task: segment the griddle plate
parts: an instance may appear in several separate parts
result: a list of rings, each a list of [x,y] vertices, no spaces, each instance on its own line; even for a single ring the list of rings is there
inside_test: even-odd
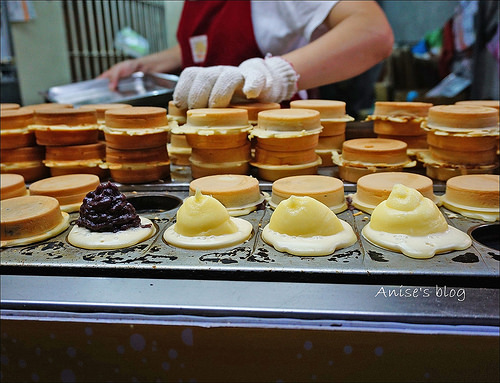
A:
[[[46,272],[70,273],[77,272],[84,275],[94,275],[98,269],[100,276],[126,272],[133,276],[171,276],[191,278],[200,275],[211,277],[221,273],[227,278],[242,280],[249,278],[276,279],[292,277],[309,281],[319,281],[356,278],[424,277],[439,281],[446,277],[460,278],[485,277],[495,279],[499,277],[499,251],[485,246],[474,240],[471,247],[465,250],[439,254],[430,259],[413,259],[398,253],[382,249],[367,242],[360,234],[363,227],[369,220],[369,215],[355,210],[347,210],[337,215],[353,227],[358,237],[358,242],[348,248],[337,250],[332,255],[317,257],[300,257],[277,251],[261,239],[261,230],[269,221],[273,210],[263,205],[259,210],[242,217],[252,223],[254,232],[251,238],[239,246],[213,251],[189,250],[173,247],[163,240],[163,231],[174,222],[177,208],[162,212],[157,211],[140,213],[153,221],[158,228],[156,235],[150,239],[130,248],[115,250],[86,250],[77,248],[69,244],[66,239],[70,229],[53,238],[33,245],[2,249],[1,256],[1,267],[17,274]],[[478,225],[484,225],[483,221],[466,218],[442,208],[440,209],[450,224],[465,232]],[[178,184],[167,194],[184,200],[188,195],[187,183],[180,189]],[[159,191],[135,191],[134,196],[159,196]],[[78,217],[78,213],[71,213],[72,222]]]

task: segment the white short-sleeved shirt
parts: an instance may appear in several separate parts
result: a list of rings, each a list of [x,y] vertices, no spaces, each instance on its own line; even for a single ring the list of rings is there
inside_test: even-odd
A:
[[[255,37],[258,45],[263,55],[270,53],[273,55],[282,55],[303,46],[319,37],[328,31],[325,21],[333,7],[339,1],[284,1],[259,0],[255,1],[251,1],[251,14]]]

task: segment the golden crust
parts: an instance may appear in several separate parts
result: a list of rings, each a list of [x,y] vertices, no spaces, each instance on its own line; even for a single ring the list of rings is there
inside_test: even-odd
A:
[[[375,120],[373,124],[373,129],[376,134],[381,135],[387,135],[410,136],[424,136],[428,133],[423,129],[421,127],[421,121],[415,121],[399,122],[384,120]]]
[[[167,145],[169,133],[167,129],[161,128],[155,128],[148,130],[139,130],[137,129],[133,132],[117,129],[110,129],[106,127],[103,130],[107,147],[124,150],[143,149],[148,149],[157,147],[163,143]]]
[[[368,116],[367,120],[387,120],[397,122],[421,121],[427,117],[429,109],[434,105],[430,103],[418,102],[383,101],[376,101],[373,115]]]
[[[204,135],[200,134],[186,134],[186,138],[189,145],[193,148],[205,149],[216,148],[222,149],[240,147],[244,145],[248,142],[248,133],[245,131],[237,131],[232,133]]]
[[[11,130],[3,131],[5,130],[0,131],[0,149],[12,149],[36,145],[36,140],[34,132],[29,130],[27,127],[23,129],[19,129]]]
[[[344,185],[342,181],[336,178],[320,175],[300,175],[281,178],[273,182],[272,188],[271,205],[277,206],[283,200],[288,199],[291,195],[300,196],[308,196],[321,202],[331,209],[335,209],[335,213],[345,210],[347,206],[345,202],[344,191]]]
[[[45,148],[41,146],[33,146],[29,147],[24,147],[12,149],[5,149],[0,152],[0,162],[3,163],[36,162],[35,161],[39,162],[43,161],[45,153]]]
[[[491,108],[481,106],[477,106],[454,104],[456,105],[441,105],[430,107],[426,126],[430,129],[445,130],[445,128],[454,128],[462,131],[481,129],[496,128],[497,133],[498,135],[498,129],[499,119],[498,110]]]
[[[431,178],[418,174],[403,172],[381,172],[364,175],[357,180],[357,185],[356,192],[352,197],[354,206],[370,213],[379,203],[388,198],[395,184],[401,184],[418,190],[423,196],[428,198],[438,204],[438,199],[433,192],[433,182]],[[367,211],[367,206],[370,211]]]
[[[250,142],[246,141],[242,146],[233,148],[224,148],[220,149],[215,147],[213,148],[195,148],[191,149],[191,159],[196,162],[203,163],[217,163],[232,162],[249,161],[251,158],[251,153]]]
[[[303,150],[314,149],[317,147],[319,139],[319,133],[314,134],[295,137],[267,137],[265,138],[257,137],[256,142],[256,146],[266,150],[273,151],[290,151]]]
[[[111,176],[114,181],[126,184],[152,182],[162,180],[168,180],[170,177],[170,162],[166,163],[135,164],[109,167]]]
[[[257,168],[257,172],[260,178],[264,180],[271,181],[276,181],[276,180],[284,177],[300,175],[313,175],[317,174],[318,167],[321,163],[321,158],[318,156],[316,161],[310,163],[295,165],[270,165],[253,162],[252,161],[251,165]]]
[[[4,199],[22,196],[27,195],[28,191],[26,187],[25,181],[23,176],[19,174],[1,174],[0,179],[0,199]]]
[[[104,141],[92,144],[64,146],[47,146],[45,149],[45,160],[50,161],[73,161],[95,159],[104,159],[106,152],[106,145]]]
[[[41,129],[38,128],[34,129],[37,144],[44,146],[55,146],[78,145],[92,144],[98,142],[99,132],[97,125],[89,125],[87,126],[82,126],[77,129],[68,128],[63,130],[61,129],[52,129],[49,127]]]
[[[10,109],[4,110],[2,108],[2,112],[0,116],[1,122],[0,126],[2,131],[4,130],[19,129],[28,127],[34,123],[34,113],[29,110],[24,110],[18,109],[8,110]]]
[[[86,110],[70,108],[45,108],[41,109],[35,110],[34,117],[34,123],[38,125],[57,126],[57,125],[72,126],[76,126],[97,124],[97,115],[95,110]]]
[[[24,196],[7,199],[1,202],[1,236],[2,242],[5,241],[37,236],[56,227],[62,222],[64,218],[61,212],[59,203],[56,198],[45,196]]]
[[[144,106],[144,107],[118,108],[119,109],[108,110],[105,114],[105,123],[106,127],[116,129],[141,129],[163,127],[168,125],[167,110],[161,107],[148,107]]]
[[[389,139],[375,138],[361,138],[344,141],[342,148],[342,161],[354,166],[354,163],[388,164],[388,165],[399,164],[403,164],[410,161],[407,155],[407,144],[402,141]]]
[[[278,132],[289,132],[312,131],[321,129],[320,113],[318,111],[310,109],[277,109],[275,110],[269,110],[258,113],[258,129],[262,130]]]
[[[240,103],[230,104],[229,107],[243,109],[247,110],[249,123],[250,122],[254,124],[258,122],[258,115],[261,111],[275,109],[280,109],[281,107],[279,103],[273,103],[250,102],[246,103]]]
[[[100,104],[86,104],[79,107],[78,109],[83,110],[95,110],[96,112],[98,121],[103,122],[105,121],[105,112],[109,110],[112,110],[122,108],[128,108],[132,107],[132,105],[121,103],[104,103]]]
[[[463,175],[451,178],[446,183],[446,189],[445,196],[447,201],[456,205],[468,206],[468,208],[489,209],[495,209],[498,213],[499,203],[500,176],[491,174],[475,174],[473,175]]]
[[[274,165],[297,165],[301,164],[314,162],[317,158],[316,152],[314,148],[310,149],[293,151],[270,151],[262,148],[257,145],[255,149],[255,162],[263,164]]]
[[[99,185],[100,181],[97,176],[89,174],[72,174],[63,176],[51,177],[37,181],[31,184],[29,188],[31,195],[43,195],[56,198],[77,195],[84,195],[89,192],[94,190]]]
[[[202,163],[191,160],[191,168],[192,178],[195,179],[207,176],[222,174],[229,174],[248,175],[250,168],[248,161],[234,162],[214,163],[210,164]]]
[[[124,150],[106,147],[106,162],[113,164],[133,163],[164,162],[169,162],[169,157],[166,145],[162,145],[160,146],[147,149],[149,150],[137,149],[130,149]]]
[[[198,189],[202,194],[212,196],[222,203],[227,208],[238,208],[245,207],[252,204],[254,205],[262,200],[260,192],[259,183],[257,179],[248,175],[228,174],[219,174],[199,178],[190,182],[189,189],[189,194],[194,195]]]
[[[306,100],[295,100],[290,102],[290,108],[295,109],[299,108],[302,109],[311,109],[320,112],[320,120],[334,119],[349,120],[350,118],[346,114],[346,103],[342,101],[333,100],[315,99],[308,99]]]
[[[200,108],[198,109],[192,109],[187,111],[187,120],[183,129],[187,129],[188,127],[197,128],[244,128],[249,126],[248,117],[248,113],[245,109],[229,108]]]

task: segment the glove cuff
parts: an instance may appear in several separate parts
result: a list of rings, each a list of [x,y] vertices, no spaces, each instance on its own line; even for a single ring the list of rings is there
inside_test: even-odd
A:
[[[286,60],[278,56],[268,56],[264,59],[266,66],[271,73],[273,78],[278,79],[281,86],[271,90],[273,102],[280,102],[284,100],[289,100],[297,92],[298,88],[297,84],[299,77],[291,64]]]

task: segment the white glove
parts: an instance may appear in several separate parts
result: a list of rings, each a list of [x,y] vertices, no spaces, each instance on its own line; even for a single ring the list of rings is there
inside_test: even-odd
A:
[[[245,61],[238,67],[232,66],[188,67],[181,73],[173,95],[174,104],[179,108],[227,107],[235,94],[241,93],[248,99],[254,99],[261,102],[280,102],[291,98],[297,90],[298,75],[290,63],[280,57],[253,58]]]

